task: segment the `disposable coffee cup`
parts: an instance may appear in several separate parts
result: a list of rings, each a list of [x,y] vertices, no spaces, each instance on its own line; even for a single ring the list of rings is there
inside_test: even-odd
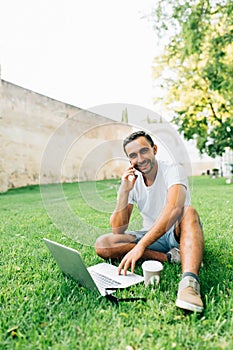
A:
[[[150,260],[143,262],[142,267],[143,271],[144,281],[145,286],[152,285],[158,285],[160,282],[161,272],[163,269],[163,264],[158,261],[153,260]]]

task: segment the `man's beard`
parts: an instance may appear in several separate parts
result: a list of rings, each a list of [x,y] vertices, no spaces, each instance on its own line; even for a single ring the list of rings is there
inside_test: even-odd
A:
[[[151,160],[149,159],[141,163],[137,164],[137,168],[142,174],[146,174],[145,175],[150,173],[154,167],[155,165],[155,160]],[[140,168],[144,168],[144,164],[145,165],[147,169],[148,166],[148,169],[143,170]]]

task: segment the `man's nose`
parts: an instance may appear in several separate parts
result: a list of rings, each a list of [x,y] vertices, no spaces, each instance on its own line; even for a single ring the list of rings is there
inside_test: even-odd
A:
[[[142,163],[144,160],[143,156],[139,153],[137,155],[137,163]]]

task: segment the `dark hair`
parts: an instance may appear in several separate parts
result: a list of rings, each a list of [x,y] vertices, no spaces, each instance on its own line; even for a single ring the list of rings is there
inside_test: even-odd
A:
[[[125,148],[127,144],[135,140],[140,137],[145,137],[147,139],[151,146],[152,147],[154,146],[154,142],[150,135],[148,134],[144,131],[137,131],[133,133],[129,135],[129,136],[124,139],[123,144],[123,148],[125,152]]]

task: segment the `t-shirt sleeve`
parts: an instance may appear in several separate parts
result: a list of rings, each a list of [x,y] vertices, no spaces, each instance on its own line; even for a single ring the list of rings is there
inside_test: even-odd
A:
[[[167,188],[169,188],[173,185],[178,184],[184,185],[187,189],[188,187],[188,181],[187,177],[186,172],[183,166],[179,164],[171,164],[167,169],[166,175],[165,177],[167,184]]]
[[[128,204],[135,204],[136,203],[135,196],[133,188],[129,193],[128,202]]]

